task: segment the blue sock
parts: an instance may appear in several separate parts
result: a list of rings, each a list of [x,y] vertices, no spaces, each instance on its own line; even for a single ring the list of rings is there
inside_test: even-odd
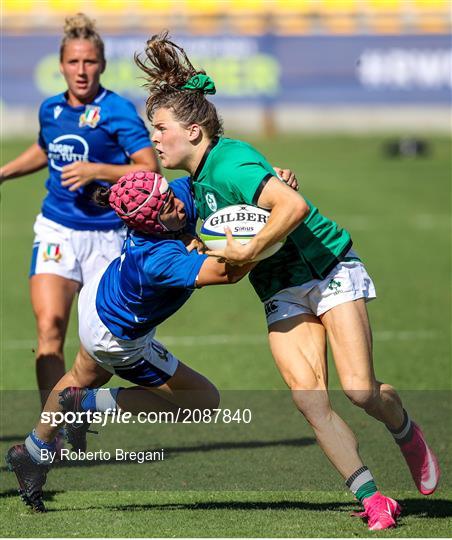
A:
[[[120,387],[118,388],[110,388],[112,389],[104,388],[88,389],[81,403],[81,406],[85,412],[89,411],[96,412],[106,412],[107,410],[112,411],[117,410],[117,403],[116,403],[118,392],[124,388]]]
[[[95,399],[98,389],[87,389],[87,390],[81,402],[81,408],[86,412],[90,411],[94,412],[97,410],[96,407],[96,401]]]
[[[27,437],[25,440],[25,445],[33,461],[38,464],[48,464],[52,463],[51,455],[53,457],[56,450],[56,445],[54,440],[52,443],[47,443],[43,441],[36,436],[35,430],[33,430]]]

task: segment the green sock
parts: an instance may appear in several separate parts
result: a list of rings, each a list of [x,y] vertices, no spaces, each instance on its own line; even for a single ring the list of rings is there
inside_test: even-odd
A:
[[[363,466],[356,471],[350,476],[346,482],[347,487],[350,489],[357,499],[361,502],[366,498],[370,497],[377,491],[377,487],[371,473],[367,467]]]
[[[371,496],[377,491],[377,487],[374,481],[375,480],[370,480],[358,488],[358,489],[355,494],[356,498],[362,503],[363,500]]]

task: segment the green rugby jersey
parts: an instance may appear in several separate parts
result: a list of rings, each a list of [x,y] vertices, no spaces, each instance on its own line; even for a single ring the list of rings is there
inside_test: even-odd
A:
[[[250,273],[249,278],[261,300],[265,301],[282,289],[303,284],[311,280],[324,278],[345,255],[352,245],[349,233],[327,218],[321,215],[316,207],[306,200],[310,208],[310,212],[306,219],[288,237],[282,248],[273,256],[260,262]],[[203,157],[192,179],[193,192],[199,217],[203,220],[218,209],[235,204],[249,204],[256,205],[260,195],[268,180],[276,174],[271,166],[259,152],[245,142],[226,138],[220,138],[214,140]]]

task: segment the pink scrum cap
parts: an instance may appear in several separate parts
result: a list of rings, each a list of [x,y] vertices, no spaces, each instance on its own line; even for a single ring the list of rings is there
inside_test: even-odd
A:
[[[167,231],[166,227],[160,222],[160,213],[170,193],[169,185],[166,179],[157,173],[146,171],[138,171],[136,172],[131,172],[126,175],[121,177],[112,187],[110,191],[109,200],[110,205],[122,220],[130,227],[149,234],[158,233]]]

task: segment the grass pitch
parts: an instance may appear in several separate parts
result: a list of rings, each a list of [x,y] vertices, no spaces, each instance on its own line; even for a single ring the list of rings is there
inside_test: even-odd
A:
[[[265,342],[265,320],[258,300],[246,280],[235,286],[210,288],[196,292],[183,309],[159,329],[158,336],[177,356],[216,382],[230,407],[249,406],[254,414],[252,423],[209,429],[196,426],[166,430],[161,426],[133,426],[116,431],[109,427],[89,439],[93,449],[112,449],[119,438],[123,447],[134,450],[166,447],[167,457],[164,462],[115,464],[111,461],[87,467],[77,463],[55,469],[48,477],[47,515],[30,515],[15,494],[15,478],[1,467],[1,508],[0,531],[3,536],[143,536],[147,537],[260,536],[368,536],[368,531],[361,522],[348,516],[357,506],[313,441],[312,433],[290,403]],[[398,530],[376,534],[383,536],[443,537],[450,535],[452,513],[450,403],[450,140],[431,138],[432,155],[421,159],[386,159],[381,152],[383,137],[282,137],[270,141],[251,140],[274,164],[293,168],[299,175],[302,193],[319,207],[320,211],[350,230],[354,243],[376,284],[378,299],[369,306],[375,336],[375,364],[378,377],[400,388],[413,417],[419,419],[439,455],[443,470],[442,484],[434,496],[423,499],[413,487],[398,452],[383,428],[333,392],[333,399],[360,439],[362,452],[383,491],[401,501],[404,511]],[[2,387],[1,454],[12,444],[21,441],[36,419],[38,409],[34,375],[34,322],[28,297],[27,277],[31,250],[33,221],[45,192],[43,171],[26,179],[13,180],[2,187],[2,243],[1,260],[2,328],[0,374]],[[74,311],[65,354],[69,366],[77,349],[76,316]],[[30,141],[6,141],[1,163],[18,154]],[[339,389],[332,362],[330,362],[331,388]]]

